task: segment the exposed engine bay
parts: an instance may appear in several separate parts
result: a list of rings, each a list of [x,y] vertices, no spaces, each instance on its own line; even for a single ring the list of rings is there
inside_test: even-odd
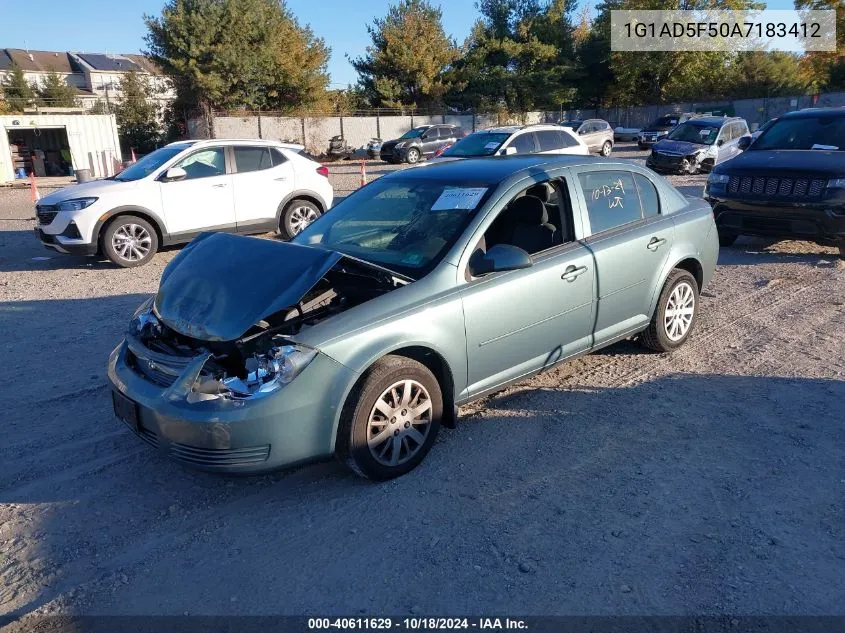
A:
[[[180,376],[189,362],[199,357],[206,357],[188,396],[189,401],[215,399],[221,397],[236,400],[274,391],[297,376],[317,354],[317,350],[295,343],[295,335],[342,312],[407,284],[412,281],[379,267],[349,257],[341,257],[295,303],[261,318],[235,339],[226,341],[201,339],[184,333],[185,323],[178,329],[167,322],[152,302],[136,314],[126,335],[136,371],[157,384],[168,387]]]

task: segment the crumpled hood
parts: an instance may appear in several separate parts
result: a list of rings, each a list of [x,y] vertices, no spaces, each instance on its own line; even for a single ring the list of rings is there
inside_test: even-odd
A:
[[[118,190],[125,191],[129,188],[136,186],[134,182],[124,182],[113,180],[104,179],[100,180],[94,180],[83,183],[73,184],[53,192],[41,198],[39,202],[47,205],[56,204],[65,200],[83,197],[98,197],[107,193]]]
[[[664,139],[655,144],[653,148],[655,152],[680,155],[686,156],[702,149],[709,147],[705,144],[694,143],[685,141],[677,141],[668,139]]]
[[[163,274],[155,301],[155,307],[160,319],[175,331],[196,339],[211,341],[229,341],[237,339],[256,323],[284,309],[295,305],[343,256],[336,252],[313,247],[272,240],[219,233],[204,233],[196,238],[169,263]]]

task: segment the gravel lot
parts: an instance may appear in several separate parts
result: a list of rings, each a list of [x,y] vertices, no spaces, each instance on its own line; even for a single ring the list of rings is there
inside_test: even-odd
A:
[[[105,362],[136,305],[156,289],[158,277],[176,250],[160,253],[150,265],[132,271],[50,253],[35,243],[29,191],[0,190],[0,380],[5,392],[0,451],[0,615],[22,617],[10,630],[33,627],[29,614],[525,614],[845,614],[845,341],[845,267],[832,250],[807,243],[742,239],[722,253],[714,281],[703,296],[700,317],[690,343],[672,356],[645,353],[632,341],[572,362],[463,409],[457,430],[445,430],[424,464],[409,476],[381,485],[366,483],[331,462],[258,478],[225,478],[188,471],[150,450],[113,417],[105,374]],[[330,165],[338,197],[357,187],[358,164]],[[687,193],[700,194],[704,177],[672,179]],[[371,162],[367,173],[372,178],[394,168]],[[615,155],[641,159],[642,153],[623,149]]]

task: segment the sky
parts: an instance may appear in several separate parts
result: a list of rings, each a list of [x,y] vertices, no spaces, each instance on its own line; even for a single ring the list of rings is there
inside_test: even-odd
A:
[[[38,50],[117,53],[135,53],[144,48],[145,27],[142,18],[144,14],[159,15],[164,0],[0,0],[0,48],[28,48]],[[374,18],[384,16],[392,0],[287,0],[287,6],[302,24],[309,24],[317,36],[324,38],[333,51],[328,65],[333,89],[343,87],[356,81],[356,75],[346,58],[347,53],[353,57],[361,55],[370,41],[366,28]],[[444,29],[460,43],[466,38],[477,16],[474,0],[442,0]],[[767,4],[769,9],[793,9],[792,0],[770,0]]]

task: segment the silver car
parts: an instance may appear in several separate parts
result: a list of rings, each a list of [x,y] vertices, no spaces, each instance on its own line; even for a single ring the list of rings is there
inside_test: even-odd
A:
[[[608,156],[611,154],[614,142],[614,132],[610,124],[602,119],[589,119],[585,120],[563,121],[559,124],[575,131],[588,147],[590,152],[599,154],[603,156]]]
[[[709,204],[682,195],[657,174],[628,162],[612,162],[588,156],[531,155],[456,161],[391,173],[356,191],[289,242],[218,233],[201,235],[175,257],[163,273],[158,293],[139,308],[108,362],[115,414],[143,440],[183,464],[212,471],[255,473],[334,455],[359,474],[378,481],[400,476],[417,466],[433,446],[440,427],[456,424],[457,407],[557,364],[630,337],[638,337],[646,348],[670,353],[688,340],[697,319],[700,291],[712,278],[718,252],[717,234]]]

